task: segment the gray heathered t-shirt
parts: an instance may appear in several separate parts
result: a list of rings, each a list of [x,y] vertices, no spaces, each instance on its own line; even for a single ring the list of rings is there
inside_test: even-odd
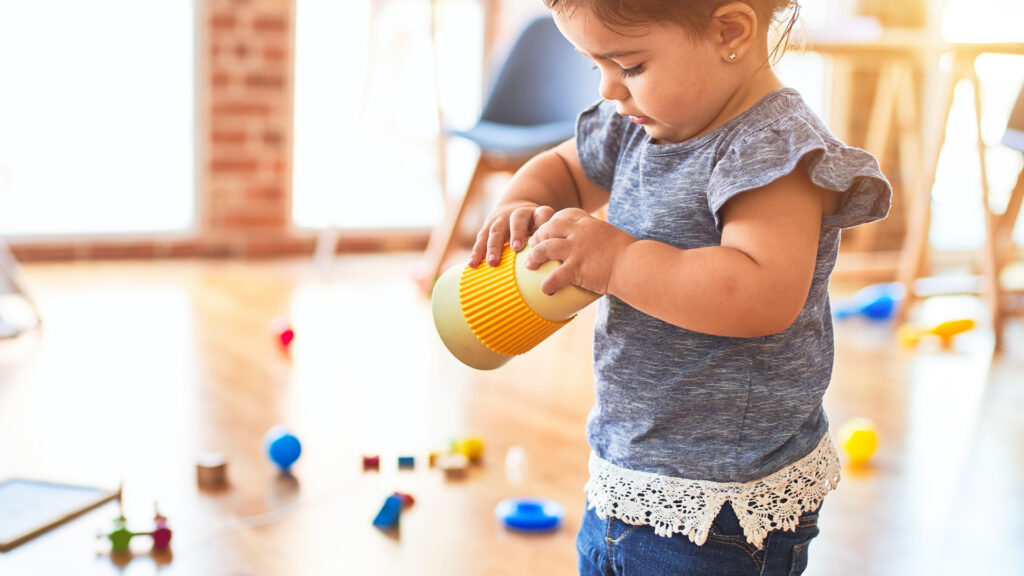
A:
[[[584,171],[594,183],[610,191],[609,222],[639,239],[655,240],[684,250],[721,244],[720,208],[732,197],[770,183],[795,170],[800,160],[816,186],[841,192],[838,211],[822,217],[816,265],[807,301],[795,322],[780,334],[750,338],[731,338],[693,332],[656,319],[611,296],[600,299],[595,326],[594,357],[596,402],[587,421],[588,442],[598,456],[620,467],[693,480],[749,482],[771,474],[804,457],[815,448],[829,427],[821,402],[831,377],[834,344],[827,288],[839,246],[840,229],[882,219],[890,208],[891,190],[872,155],[839,142],[792,88],[771,92],[744,113],[707,134],[683,143],[657,144],[639,126],[616,114],[613,102],[599,102],[580,114],[577,124],[577,150]]]

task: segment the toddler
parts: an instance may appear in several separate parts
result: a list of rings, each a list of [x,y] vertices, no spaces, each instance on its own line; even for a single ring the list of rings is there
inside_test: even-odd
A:
[[[519,251],[530,238],[529,269],[551,259],[563,262],[541,285],[547,294],[569,284],[607,295],[598,302],[594,341],[595,403],[586,425],[591,452],[586,511],[577,539],[580,574],[801,574],[822,501],[839,479],[839,462],[821,402],[831,376],[834,346],[827,288],[839,246],[840,230],[884,218],[890,205],[891,189],[872,156],[838,141],[792,89],[783,87],[770,66],[779,44],[768,42],[773,22],[784,22],[787,34],[799,9],[792,0],[544,0],[563,35],[601,70],[600,101],[579,114],[575,138],[533,158],[512,179],[476,239],[469,265],[497,265],[505,243]],[[590,215],[607,206],[607,221]]]

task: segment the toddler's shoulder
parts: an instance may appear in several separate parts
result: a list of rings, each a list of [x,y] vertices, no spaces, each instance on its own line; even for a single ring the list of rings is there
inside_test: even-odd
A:
[[[809,108],[797,91],[788,88],[773,92],[741,116],[733,128],[719,143],[715,168],[709,188],[709,198],[716,213],[730,198],[744,191],[762,187],[798,170],[805,170],[811,181],[818,187],[842,194],[842,209],[836,214],[827,216],[823,222],[826,227],[840,228],[854,226],[882,218],[887,214],[891,199],[891,189],[875,158],[865,151],[845,144],[835,137],[820,118]]]

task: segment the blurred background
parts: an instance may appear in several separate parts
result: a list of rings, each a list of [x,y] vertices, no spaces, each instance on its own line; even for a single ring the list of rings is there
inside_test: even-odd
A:
[[[540,0],[209,0],[143,3],[128,0],[0,0],[0,475],[123,488],[124,508],[145,519],[155,499],[178,526],[173,557],[112,558],[94,533],[118,512],[112,503],[0,555],[0,574],[306,574],[335,573],[470,574],[573,573],[587,452],[582,430],[590,403],[590,313],[530,354],[493,373],[473,372],[450,357],[433,332],[427,293],[437,272],[464,259],[470,238],[509,174],[526,156],[473,139],[497,78],[526,24],[545,12]],[[835,496],[807,573],[819,574],[1023,573],[1024,521],[1005,510],[1024,510],[1024,330],[1016,316],[1022,307],[1024,226],[1017,221],[1024,189],[1024,105],[1010,118],[1024,83],[1024,3],[1014,0],[802,0],[800,23],[777,70],[842,140],[876,154],[895,189],[893,209],[887,221],[844,232],[832,301],[863,303],[864,287],[901,285],[891,316],[837,322],[836,378],[825,401],[835,423],[868,416],[882,439],[872,465],[852,468]],[[367,477],[359,456],[427,455],[470,433],[487,439],[487,463],[454,486],[425,465],[404,474],[392,464]],[[568,509],[562,530],[545,540],[511,535],[495,525],[493,505],[511,494],[548,495]],[[266,430],[283,423],[295,430],[307,449],[292,475],[278,476],[259,444]],[[399,538],[381,538],[369,525],[384,496],[400,488],[420,495]],[[211,493],[195,486],[195,459],[209,452],[228,455],[232,488]],[[901,328],[928,331],[949,320],[971,320],[969,330],[910,349],[899,346]],[[275,318],[294,328],[295,343],[280,348]],[[506,455],[530,454],[526,480]]]

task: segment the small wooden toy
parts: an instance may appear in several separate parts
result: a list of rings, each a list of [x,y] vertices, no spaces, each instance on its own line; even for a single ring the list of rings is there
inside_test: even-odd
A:
[[[227,463],[223,455],[215,453],[202,454],[196,461],[197,483],[200,488],[209,489],[217,489],[227,487]]]
[[[437,467],[442,470],[448,479],[460,478],[464,476],[468,467],[468,458],[463,454],[453,453],[440,456],[437,462]]]
[[[364,455],[362,458],[364,472],[369,471],[379,471],[380,467],[380,459],[379,455]]]
[[[897,335],[900,342],[904,347],[910,348],[919,344],[921,340],[929,336],[934,336],[938,337],[943,348],[950,348],[955,336],[973,329],[977,325],[973,319],[956,319],[947,321],[928,327],[908,325],[901,326]]]
[[[415,458],[412,456],[398,456],[398,468],[401,470],[410,470],[414,469],[415,465]]]
[[[292,433],[282,426],[275,426],[267,432],[264,438],[264,444],[268,457],[274,464],[278,466],[282,473],[290,473],[290,468],[298,459],[301,454],[301,443]]]
[[[862,466],[866,464],[877,448],[879,439],[877,429],[874,423],[871,419],[863,417],[855,417],[845,422],[839,429],[839,435],[840,443],[847,455],[851,464],[855,466]]]
[[[146,532],[133,532],[127,528],[127,522],[123,512],[123,507],[119,512],[118,517],[114,519],[111,530],[107,534],[99,536],[108,538],[111,543],[111,551],[116,554],[130,552],[130,544],[133,538],[139,536],[149,536],[152,540],[152,547],[155,551],[168,549],[173,534],[168,525],[167,518],[160,513],[158,509],[154,503],[155,512],[154,521],[154,530]]]
[[[428,456],[428,464],[429,468],[433,469],[437,466],[437,462],[442,453],[439,452],[430,452]]]
[[[549,531],[557,529],[561,523],[565,513],[564,507],[555,501],[546,499],[520,498],[510,498],[501,501],[496,507],[495,513],[499,520],[507,527],[511,529],[530,532]]]
[[[284,349],[288,349],[295,338],[295,333],[290,321],[287,317],[281,316],[272,320],[269,325],[268,330],[274,337],[277,343]]]
[[[391,495],[385,501],[382,507],[376,516],[373,521],[373,525],[383,530],[385,530],[398,526],[400,515],[403,505],[403,499],[397,495]]]

